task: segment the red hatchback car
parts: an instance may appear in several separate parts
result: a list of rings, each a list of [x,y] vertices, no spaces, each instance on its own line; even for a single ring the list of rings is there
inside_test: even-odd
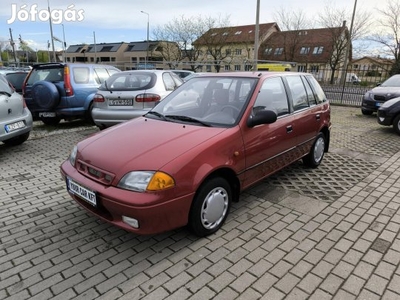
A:
[[[175,90],[145,115],[95,134],[80,142],[74,147],[69,158],[61,166],[61,172],[71,197],[88,211],[105,221],[138,234],[155,234],[187,225],[197,236],[205,236],[216,232],[227,218],[232,201],[238,201],[240,192],[301,158],[306,166],[317,167],[328,150],[330,137],[330,106],[322,89],[311,74],[284,72],[236,72],[230,73],[209,74],[191,79]]]

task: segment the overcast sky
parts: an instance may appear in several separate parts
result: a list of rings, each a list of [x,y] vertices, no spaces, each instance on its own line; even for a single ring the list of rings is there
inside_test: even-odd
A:
[[[94,1],[82,0],[69,1],[63,0],[49,0],[50,9],[53,15],[53,34],[61,40],[65,39],[67,45],[86,43],[93,43],[95,37],[96,43],[146,41],[147,31],[147,21],[149,16],[150,32],[150,40],[152,36],[152,29],[158,25],[163,25],[169,22],[174,18],[197,16],[228,16],[232,26],[255,24],[257,0],[114,0],[98,0]],[[47,42],[50,38],[50,28],[47,12],[48,0],[25,1],[15,0],[1,0],[0,11],[0,41],[8,41],[10,37],[10,28],[17,46],[19,35],[32,49],[47,50]],[[311,20],[327,6],[327,0],[260,0],[260,23],[274,22],[274,14],[282,8],[289,10],[301,9]],[[379,1],[380,8],[387,0],[358,0],[357,9],[374,10]],[[353,10],[355,1],[351,0],[333,0],[328,2],[336,7],[347,9],[350,16]],[[62,46],[60,42],[55,42],[56,49],[60,50]],[[142,11],[149,14],[140,13]]]

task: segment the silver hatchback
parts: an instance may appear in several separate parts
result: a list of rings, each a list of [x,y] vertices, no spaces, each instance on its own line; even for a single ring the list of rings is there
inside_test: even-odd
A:
[[[165,70],[132,70],[130,71],[125,71],[114,74],[105,81],[99,88],[94,98],[94,105],[92,111],[92,117],[95,124],[101,129],[103,129],[143,115],[184,82],[176,74],[171,71]]]
[[[21,144],[29,138],[30,132],[32,130],[33,122],[31,113],[27,107],[23,97],[17,93],[7,80],[4,75],[0,74],[0,141],[5,144],[13,146]]]

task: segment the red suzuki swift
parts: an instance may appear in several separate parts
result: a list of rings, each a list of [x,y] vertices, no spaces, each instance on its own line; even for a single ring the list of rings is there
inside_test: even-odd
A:
[[[138,234],[152,234],[170,230],[187,225],[197,236],[205,236],[216,232],[223,224],[228,215],[232,201],[239,201],[240,192],[301,158],[306,166],[317,167],[328,150],[330,137],[330,106],[319,84],[311,74],[284,72],[236,72],[204,75],[188,80],[143,116],[99,132],[80,142],[74,147],[69,157],[61,166],[61,172],[73,199],[88,211],[105,221]]]

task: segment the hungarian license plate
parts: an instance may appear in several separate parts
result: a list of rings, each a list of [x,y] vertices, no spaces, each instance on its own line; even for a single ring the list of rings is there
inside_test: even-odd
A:
[[[54,112],[40,112],[39,115],[39,117],[56,117],[56,113]]]
[[[92,205],[95,206],[97,205],[96,193],[83,186],[77,183],[69,178],[67,178],[67,187],[68,191],[76,195]]]
[[[7,133],[17,130],[21,128],[24,128],[26,126],[24,122],[23,121],[19,121],[17,122],[5,125],[5,130]]]
[[[133,100],[131,99],[119,99],[111,100],[110,98],[109,103],[109,105],[112,106],[132,106],[133,104]]]

